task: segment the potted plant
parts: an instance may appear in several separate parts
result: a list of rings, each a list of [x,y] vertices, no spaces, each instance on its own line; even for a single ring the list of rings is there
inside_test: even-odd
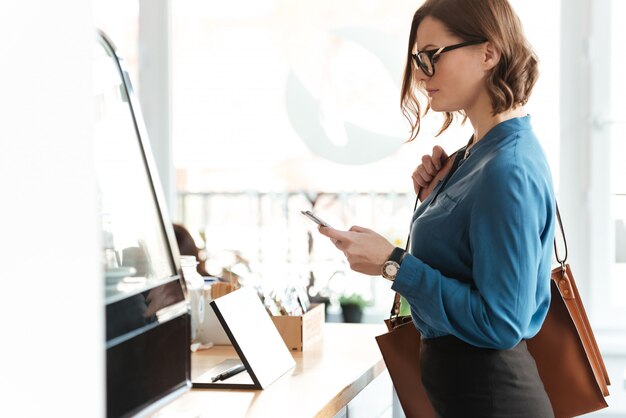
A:
[[[339,298],[339,302],[341,306],[344,322],[349,323],[360,323],[362,320],[363,311],[364,307],[369,305],[369,301],[367,301],[361,294],[355,293],[347,295],[341,295]]]

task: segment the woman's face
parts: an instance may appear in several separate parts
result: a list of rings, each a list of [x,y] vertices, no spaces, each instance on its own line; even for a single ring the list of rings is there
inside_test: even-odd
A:
[[[475,107],[481,94],[486,92],[486,85],[485,81],[487,73],[483,64],[482,44],[463,47],[442,53],[434,65],[435,71],[433,76],[427,76],[415,65],[418,79],[429,97],[431,109],[441,112],[445,111],[452,112],[462,110],[469,112]],[[412,52],[435,50],[444,47],[460,43],[464,40],[450,33],[442,22],[427,15],[418,26],[416,42]]]

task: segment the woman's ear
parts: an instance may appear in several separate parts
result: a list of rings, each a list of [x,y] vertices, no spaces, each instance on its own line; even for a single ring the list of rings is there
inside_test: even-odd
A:
[[[488,41],[483,46],[483,65],[485,70],[490,70],[494,68],[499,62],[501,57],[501,52],[497,49],[493,43]]]

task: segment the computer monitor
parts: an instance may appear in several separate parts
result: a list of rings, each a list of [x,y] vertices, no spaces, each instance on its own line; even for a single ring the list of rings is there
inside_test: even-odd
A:
[[[106,404],[108,417],[145,415],[190,388],[190,317],[184,284],[179,273],[178,252],[172,225],[165,206],[160,185],[139,106],[131,85],[129,75],[113,44],[103,32],[96,33],[93,61],[93,79],[95,106],[95,125],[94,154],[99,200],[99,212],[102,231],[102,267],[103,271],[106,319]]]

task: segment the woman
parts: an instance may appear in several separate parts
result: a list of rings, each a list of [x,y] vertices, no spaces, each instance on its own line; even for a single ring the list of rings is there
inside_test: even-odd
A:
[[[210,276],[206,270],[200,256],[200,249],[196,245],[194,240],[191,234],[185,226],[178,224],[173,224],[175,236],[179,249],[180,255],[187,255],[194,256],[198,262],[196,270],[203,277]]]
[[[319,228],[346,256],[353,270],[372,275],[382,275],[393,282],[392,289],[403,295],[410,304],[413,321],[423,338],[420,360],[423,383],[437,414],[443,417],[552,417],[553,412],[533,359],[524,342],[537,333],[547,313],[550,296],[550,267],[554,229],[554,197],[549,167],[524,108],[538,75],[536,57],[525,38],[518,18],[506,0],[428,0],[415,12],[410,34],[402,94],[402,107],[412,126],[411,140],[418,135],[420,124],[420,106],[416,96],[418,91],[428,95],[427,109],[445,113],[446,119],[441,131],[447,128],[456,112],[471,122],[474,131],[468,145],[446,163],[446,154],[436,146],[431,156],[425,156],[413,174],[414,187],[422,202],[412,219],[410,255],[373,231],[357,225],[343,232],[325,226]]]

